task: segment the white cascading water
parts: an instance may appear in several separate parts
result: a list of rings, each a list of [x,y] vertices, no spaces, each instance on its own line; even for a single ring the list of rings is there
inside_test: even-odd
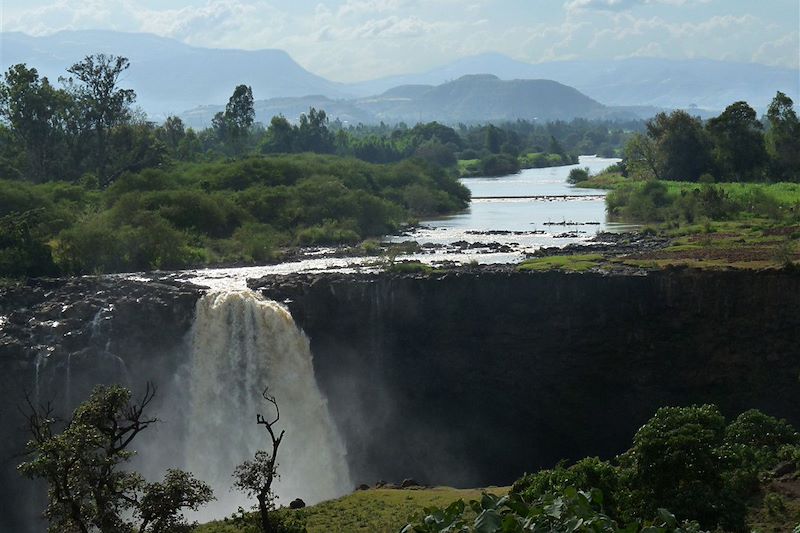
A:
[[[275,409],[262,398],[262,390],[267,386],[280,407],[280,420],[276,428],[286,432],[278,452],[278,480],[273,486],[281,504],[286,505],[294,498],[301,498],[308,504],[340,496],[351,490],[345,447],[334,425],[325,401],[316,383],[308,339],[296,326],[289,312],[282,306],[247,289],[211,291],[198,301],[193,328],[189,380],[190,398],[188,436],[186,448],[186,469],[211,485],[217,499],[200,514],[207,518],[217,518],[232,514],[240,506],[248,509],[254,502],[241,493],[231,490],[233,469],[260,449],[271,450],[271,442],[264,427],[256,424],[256,413],[272,420]]]

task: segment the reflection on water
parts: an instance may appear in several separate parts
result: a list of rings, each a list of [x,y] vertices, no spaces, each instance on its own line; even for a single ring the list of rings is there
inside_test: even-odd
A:
[[[565,181],[571,169],[588,167],[591,173],[597,173],[620,160],[583,155],[577,165],[538,169],[527,169],[516,175],[493,178],[469,178],[461,180],[472,192],[473,200],[468,210],[463,213],[436,220],[425,221],[419,229],[402,236],[393,238],[394,241],[414,240],[425,246],[430,246],[429,253],[414,256],[414,258],[430,262],[449,260],[460,262],[499,263],[521,261],[526,253],[542,247],[559,246],[585,241],[600,231],[614,231],[630,227],[607,222],[603,190],[575,188]]]

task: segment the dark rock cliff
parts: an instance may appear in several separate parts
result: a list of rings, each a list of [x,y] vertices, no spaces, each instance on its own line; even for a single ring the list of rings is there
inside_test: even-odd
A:
[[[661,406],[714,402],[730,417],[752,407],[800,424],[800,276],[795,272],[710,272],[670,270],[639,275],[617,276],[582,274],[452,273],[430,277],[324,275],[250,281],[252,287],[288,304],[297,322],[310,337],[317,375],[348,446],[355,482],[414,477],[430,482],[469,485],[508,483],[524,472],[587,455],[611,456],[626,449],[635,430]]]
[[[729,417],[753,406],[800,425],[800,275],[795,272],[705,272],[678,270],[614,276],[553,273],[519,274],[502,267],[424,276],[324,274],[253,279],[250,286],[286,304],[311,340],[317,377],[347,444],[353,478],[357,483],[414,478],[422,482],[474,485],[507,483],[529,470],[588,455],[611,456],[627,448],[634,431],[661,406],[715,401]],[[24,287],[0,290],[0,383],[5,397],[0,407],[0,531],[39,532],[45,526],[30,519],[42,510],[41,492],[19,478],[14,470],[25,435],[17,408],[26,392],[41,401],[54,400],[65,414],[99,382],[122,382],[136,389],[149,380],[166,389],[182,387],[179,369],[187,354],[185,342],[202,289],[170,282],[142,283],[113,278],[32,282]],[[155,412],[167,416],[166,431],[181,433],[181,414],[177,405],[154,405]],[[156,470],[180,463],[179,450],[160,449],[142,456],[160,456]]]
[[[149,381],[158,386],[168,385],[179,364],[184,339],[193,321],[195,303],[202,292],[188,285],[172,285],[156,282],[142,283],[110,277],[61,280],[34,280],[23,286],[0,289],[0,389],[3,393],[0,414],[3,425],[0,429],[0,532],[41,532],[47,527],[36,519],[44,507],[42,490],[20,478],[16,470],[27,438],[23,415],[26,395],[34,404],[52,402],[59,417],[68,417],[72,409],[89,394],[94,385],[102,383],[122,383],[137,390]]]

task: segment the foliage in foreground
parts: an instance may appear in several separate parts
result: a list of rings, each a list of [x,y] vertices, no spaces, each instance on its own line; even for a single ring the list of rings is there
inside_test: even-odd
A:
[[[477,517],[472,521],[464,518],[465,503],[460,499],[444,509],[428,509],[429,514],[418,524],[408,524],[400,533],[526,533],[567,533],[580,532],[603,533],[693,533],[701,531],[696,522],[679,523],[673,515],[661,508],[656,519],[640,523],[631,523],[621,527],[611,518],[603,512],[603,493],[598,489],[580,491],[571,486],[559,491],[546,493],[532,500],[513,492],[506,496],[500,497],[485,493],[480,500],[470,501],[469,506]]]
[[[144,413],[155,392],[149,387],[141,401],[132,403],[130,390],[117,386],[98,386],[89,398],[76,409],[71,419],[62,427],[49,408],[37,408],[31,405],[28,420],[31,437],[27,449],[30,459],[18,466],[20,471],[27,478],[44,480],[48,486],[48,505],[44,514],[50,525],[48,530],[53,533],[98,531],[102,533],[179,533],[192,531],[193,525],[184,521],[183,510],[196,510],[213,498],[210,486],[181,470],[168,470],[162,482],[147,482],[137,472],[125,469],[125,465],[136,453],[129,447],[137,435],[156,422],[156,418],[147,418]]]
[[[499,533],[531,531],[641,532],[676,532],[722,529],[728,531],[744,531],[748,501],[757,495],[761,482],[780,461],[790,461],[800,468],[800,435],[787,423],[754,410],[745,412],[728,425],[714,405],[661,408],[635,435],[632,447],[613,462],[588,457],[569,467],[561,466],[524,476],[515,483],[509,496],[502,498],[487,495],[469,505],[477,515],[473,521],[464,516],[465,505],[462,500],[444,508],[428,508],[425,519],[405,527],[404,533],[461,532]]]

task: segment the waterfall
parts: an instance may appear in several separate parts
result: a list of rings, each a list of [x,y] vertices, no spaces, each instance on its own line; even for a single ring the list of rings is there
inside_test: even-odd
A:
[[[186,450],[186,469],[213,486],[217,500],[203,513],[204,517],[219,517],[233,513],[239,505],[247,509],[254,503],[242,494],[231,490],[234,466],[252,457],[257,449],[271,450],[271,442],[264,428],[256,424],[256,414],[260,413],[270,420],[274,417],[273,407],[260,396],[265,386],[276,399],[280,408],[280,420],[276,428],[286,432],[278,453],[278,478],[273,487],[280,504],[286,505],[297,496],[310,503],[340,496],[351,489],[344,445],[333,423],[325,401],[316,383],[308,339],[296,326],[289,312],[278,303],[267,300],[248,290],[227,290],[208,293],[198,301],[195,320],[191,334],[191,355],[188,372],[189,405]]]

